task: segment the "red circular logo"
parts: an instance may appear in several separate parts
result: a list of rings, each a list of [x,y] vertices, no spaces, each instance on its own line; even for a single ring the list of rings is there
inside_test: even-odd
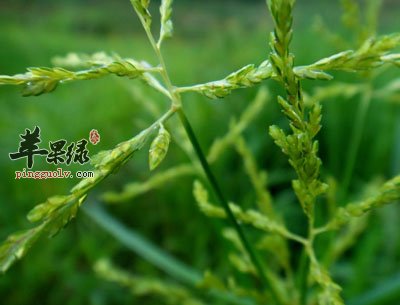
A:
[[[90,142],[94,145],[96,145],[99,141],[100,143],[100,135],[96,129],[92,129],[90,132],[89,137]]]

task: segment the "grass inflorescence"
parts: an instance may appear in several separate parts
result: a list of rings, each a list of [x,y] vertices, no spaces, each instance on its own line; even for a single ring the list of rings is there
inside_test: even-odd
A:
[[[92,158],[94,177],[82,180],[70,190],[69,194],[53,196],[35,207],[28,213],[28,221],[39,224],[32,228],[10,235],[0,247],[0,270],[5,273],[17,260],[22,258],[39,237],[55,235],[73,219],[89,193],[111,174],[116,173],[137,151],[142,149],[150,142],[148,163],[151,170],[155,170],[168,155],[169,148],[176,143],[188,152],[193,161],[153,175],[148,181],[126,184],[122,192],[106,192],[100,198],[105,201],[115,203],[129,200],[141,194],[160,187],[168,180],[184,176],[198,176],[193,185],[194,198],[200,211],[208,217],[228,220],[221,233],[233,246],[234,250],[227,255],[233,268],[251,278],[253,286],[244,285],[233,275],[226,281],[208,269],[197,283],[178,284],[151,278],[132,275],[116,267],[107,260],[98,261],[93,268],[99,277],[126,287],[135,295],[147,295],[158,296],[168,304],[205,304],[205,293],[225,303],[250,304],[303,305],[307,304],[330,305],[344,305],[340,286],[329,273],[329,266],[355,242],[357,235],[367,227],[365,216],[372,210],[400,199],[400,175],[383,183],[364,199],[339,206],[335,201],[335,181],[322,179],[318,137],[323,122],[321,100],[333,96],[363,94],[363,101],[354,136],[354,145],[350,153],[339,198],[347,198],[348,187],[353,171],[366,111],[373,96],[389,98],[398,90],[398,80],[388,86],[388,90],[373,90],[371,83],[375,70],[386,65],[400,66],[400,54],[395,52],[400,43],[400,33],[376,37],[377,11],[381,1],[369,1],[365,26],[360,19],[360,7],[351,1],[342,1],[344,12],[343,21],[346,26],[355,30],[358,40],[354,49],[346,49],[307,65],[295,66],[295,57],[291,50],[295,4],[295,0],[268,0],[267,4],[273,20],[274,29],[269,38],[270,52],[265,51],[265,60],[258,64],[249,64],[216,81],[178,87],[172,82],[162,50],[163,43],[173,35],[172,0],[162,0],[160,8],[160,29],[158,39],[154,35],[151,27],[153,19],[149,0],[131,0],[132,5],[144,29],[158,62],[155,67],[145,61],[100,53],[85,55],[72,53],[54,59],[55,67],[28,68],[28,72],[11,76],[0,75],[0,85],[21,85],[23,96],[36,96],[54,91],[59,85],[71,81],[88,80],[112,75],[140,80],[161,94],[169,103],[168,110],[135,136],[106,151],[102,151]],[[207,155],[201,146],[184,107],[184,94],[191,91],[212,99],[225,98],[236,90],[256,86],[268,80],[276,81],[285,92],[276,99],[289,125],[286,129],[277,125],[269,125],[269,135],[287,158],[296,175],[290,184],[304,215],[304,226],[307,232],[304,236],[288,228],[287,221],[274,206],[274,197],[267,184],[267,173],[259,167],[242,131],[250,125],[260,110],[264,108],[271,95],[264,87],[260,87],[257,96],[237,120],[232,120],[226,136],[215,140]],[[245,170],[256,198],[255,208],[249,209],[228,200],[230,195],[222,190],[219,177],[214,174],[212,164],[229,148],[235,149],[243,161]],[[337,83],[318,90],[311,96],[302,88],[305,80],[331,81],[335,71],[358,73],[366,80],[364,84],[351,84]],[[329,232],[333,238],[328,240],[327,252],[320,254],[315,248],[316,238]],[[329,205],[330,215],[326,220],[317,219],[316,208],[325,203]],[[293,244],[302,249],[301,259],[291,257]],[[180,124],[172,129],[167,124],[172,117],[178,117]],[[332,232],[347,227],[344,234],[335,236]],[[153,248],[147,253],[156,253]]]

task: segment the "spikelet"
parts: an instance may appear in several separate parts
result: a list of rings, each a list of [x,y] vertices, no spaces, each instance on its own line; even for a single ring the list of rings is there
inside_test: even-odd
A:
[[[162,0],[160,8],[161,22],[160,35],[159,40],[157,44],[158,48],[160,48],[162,41],[166,38],[172,37],[173,29],[173,24],[171,19],[172,11],[172,4],[173,0]]]
[[[152,21],[152,18],[150,13],[148,9],[149,8],[150,0],[131,0],[131,3],[137,14],[141,20],[144,27],[148,29],[149,29]]]
[[[154,170],[162,161],[165,157],[167,153],[169,147],[170,139],[171,138],[169,132],[165,129],[163,125],[160,124],[159,132],[155,139],[153,141],[150,147],[149,154],[149,166],[150,170]]]

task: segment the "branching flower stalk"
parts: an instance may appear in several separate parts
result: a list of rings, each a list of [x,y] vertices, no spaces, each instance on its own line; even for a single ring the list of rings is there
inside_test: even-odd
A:
[[[314,139],[320,129],[321,113],[321,106],[316,102],[308,113],[306,113],[300,81],[294,72],[294,57],[289,51],[289,45],[292,38],[292,26],[293,20],[292,13],[294,1],[288,0],[286,1],[269,1],[269,6],[275,25],[275,31],[271,34],[270,43],[272,49],[270,60],[279,80],[284,86],[287,95],[286,99],[278,96],[278,101],[282,107],[284,113],[290,122],[290,127],[293,133],[290,135],[286,135],[283,130],[275,126],[270,126],[270,135],[274,138],[275,142],[289,158],[289,161],[297,173],[298,179],[294,180],[292,185],[298,199],[304,211],[308,218],[309,227],[308,246],[307,244],[309,255],[312,247],[314,220],[314,208],[316,201],[318,195],[323,194],[328,186],[319,180],[319,170],[321,162],[317,154],[318,150],[318,143]],[[306,287],[305,283],[308,277],[308,264],[304,255],[301,267],[306,269],[300,272],[301,276],[299,286],[301,292],[300,303],[305,305],[306,301]],[[315,261],[310,263],[315,265]]]
[[[30,247],[40,236],[45,235],[51,237],[55,235],[76,216],[78,209],[86,198],[88,193],[95,187],[111,174],[115,172],[132,157],[133,153],[141,149],[148,140],[154,130],[161,124],[168,120],[174,112],[168,111],[158,120],[149,127],[130,140],[118,144],[114,149],[107,151],[103,151],[96,155],[92,159],[92,163],[95,168],[93,177],[84,179],[72,188],[69,195],[49,197],[45,202],[38,205],[31,210],[28,214],[28,220],[34,223],[39,222],[39,225],[31,229],[19,232],[9,236],[5,243],[0,246],[0,271],[4,272],[18,259],[22,258]]]
[[[243,230],[236,219],[212,171],[190,124],[182,108],[182,104],[180,94],[174,89],[167,70],[166,65],[160,50],[161,44],[163,37],[163,28],[167,27],[170,20],[166,20],[164,15],[170,10],[164,8],[171,5],[172,1],[170,0],[163,0],[161,5],[162,23],[159,42],[156,43],[150,28],[151,20],[148,13],[143,14],[148,8],[148,3],[136,0],[130,0],[144,28],[148,38],[156,54],[162,68],[161,74],[170,94],[172,104],[171,105],[171,111],[177,111],[181,122],[194,149],[207,178],[212,188],[220,203],[223,207],[229,219],[237,232],[255,267],[265,287],[271,289],[271,294],[274,300],[279,304],[279,300],[277,294],[274,290],[272,285],[260,260],[251,245]]]

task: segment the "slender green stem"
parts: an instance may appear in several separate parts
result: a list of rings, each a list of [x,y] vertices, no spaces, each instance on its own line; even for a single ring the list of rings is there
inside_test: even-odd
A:
[[[300,292],[300,305],[305,305],[307,301],[307,282],[309,267],[310,260],[309,259],[306,251],[304,247],[301,255],[300,262],[298,270],[299,270],[298,275],[298,288]]]
[[[231,210],[227,201],[221,190],[217,181],[209,165],[197,139],[191,126],[182,109],[179,109],[178,112],[179,117],[183,125],[199,159],[206,176],[218,200],[223,207],[229,219],[233,225],[241,240],[245,248],[248,253],[251,260],[257,270],[263,285],[270,289],[275,302],[279,303],[279,299],[276,292],[274,290],[269,278],[268,277],[264,267],[251,245],[246,236],[242,228],[237,221]]]
[[[341,195],[342,193],[341,199],[345,198],[347,194],[351,179],[353,175],[355,164],[361,141],[365,124],[367,114],[372,97],[372,90],[371,86],[367,86],[364,93],[360,104],[358,108],[356,120],[355,125],[351,139],[349,143],[349,150],[344,175],[342,186]]]
[[[308,242],[308,240],[304,238],[299,235],[292,233],[288,231],[286,231],[282,236],[288,239],[290,239],[299,243],[303,245],[306,245]]]
[[[168,91],[169,91],[171,97],[173,108],[177,108],[181,107],[181,99],[179,94],[175,92],[175,91],[169,76],[164,59],[156,42],[150,30],[145,26],[144,26],[146,34],[159,61],[162,68],[161,72],[160,73],[163,78]]]
[[[305,244],[301,255],[299,267],[298,280],[298,286],[300,293],[300,305],[307,305],[308,281],[308,277],[310,269],[310,259],[307,253],[307,248],[312,248],[313,242],[315,237],[314,220],[314,210],[312,210],[310,217],[308,217],[309,222],[307,243]]]
[[[327,225],[323,225],[325,226],[314,228],[314,236],[322,234],[330,231],[331,230]]]
[[[315,198],[313,198],[311,204],[312,208],[308,217],[308,234],[307,241],[304,245],[301,256],[300,260],[298,276],[298,288],[300,292],[300,305],[307,305],[308,281],[308,277],[310,269],[310,259],[307,253],[308,249],[312,248],[315,235],[315,230],[314,226],[315,222]]]

